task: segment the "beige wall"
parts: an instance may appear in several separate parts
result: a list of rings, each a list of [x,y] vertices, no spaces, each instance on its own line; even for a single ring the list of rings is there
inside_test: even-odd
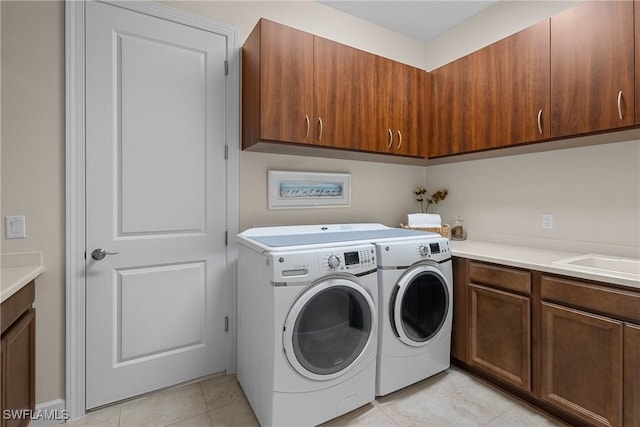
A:
[[[394,225],[419,206],[412,199],[413,188],[424,181],[430,189],[448,185],[452,194],[439,207],[446,220],[455,214],[464,216],[471,230],[487,233],[511,232],[533,237],[541,235],[535,224],[541,206],[556,213],[557,232],[552,238],[586,239],[638,247],[638,142],[633,142],[518,157],[437,166],[423,167],[243,152],[241,156],[241,225],[328,222],[374,221]],[[2,252],[43,250],[46,269],[37,284],[37,399],[39,403],[64,397],[64,250],[64,8],[61,2],[15,2],[1,1],[2,79],[2,114],[1,215],[24,214],[27,218],[27,240],[2,240]],[[419,67],[432,68],[535,22],[530,15],[552,13],[556,2],[537,3],[542,9],[523,2],[501,2],[426,47],[405,37],[341,13],[312,1],[278,2],[171,2],[173,6],[239,26],[241,43],[262,16]],[[284,169],[351,172],[353,182],[352,208],[285,211],[268,211],[266,207],[266,174],[268,169]],[[592,231],[605,223],[606,237]],[[541,173],[547,174],[542,182],[537,175]]]
[[[5,240],[3,227],[1,252],[43,251],[46,271],[37,279],[35,306],[37,312],[36,335],[37,403],[64,397],[65,295],[64,287],[65,276],[64,139],[64,3],[50,1],[42,2],[23,2],[1,1],[2,15],[2,114],[1,215],[25,215],[27,239]]]

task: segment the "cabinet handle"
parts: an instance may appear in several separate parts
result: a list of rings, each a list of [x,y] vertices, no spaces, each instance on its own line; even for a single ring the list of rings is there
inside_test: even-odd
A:
[[[306,140],[309,136],[310,128],[310,120],[308,115],[305,115],[306,127],[306,133],[305,138]]]
[[[623,91],[619,91],[617,100],[617,104],[619,117],[620,120],[623,120],[623,116],[621,104]]]
[[[538,129],[540,134],[543,134],[542,123],[542,114],[543,110],[541,108],[538,113],[537,119]]]
[[[399,141],[397,148],[398,148],[399,150],[402,145],[402,135],[399,129],[397,132],[398,133]]]
[[[389,136],[389,140],[388,149],[390,149],[392,147],[393,143],[393,133],[391,129],[388,129]]]
[[[319,122],[319,135],[318,140],[321,140],[323,132],[323,122],[321,117],[318,118]]]

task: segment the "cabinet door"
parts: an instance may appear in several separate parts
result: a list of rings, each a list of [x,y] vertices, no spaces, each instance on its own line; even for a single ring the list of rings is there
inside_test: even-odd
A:
[[[470,311],[469,318],[469,364],[482,370],[527,392],[531,391],[531,333],[530,298],[477,285],[470,283],[469,288]]]
[[[624,331],[624,426],[640,426],[640,326],[628,324],[626,324]]]
[[[551,94],[552,98],[551,125],[552,137],[566,136],[612,129],[634,125],[634,44],[633,1],[589,1],[551,17]]]
[[[381,57],[376,57],[376,94],[375,101],[376,105],[375,136],[377,143],[377,152],[417,157],[422,157],[426,155],[423,142],[425,89],[425,74],[423,70]]]
[[[313,115],[313,35],[263,19],[262,18],[242,48],[243,85],[243,149],[261,140],[300,143],[308,143],[312,142],[311,123]],[[260,129],[257,135],[254,129]]]
[[[361,55],[357,49],[318,37],[314,37],[314,118],[313,122],[314,140],[315,145],[352,149],[358,149],[366,145],[365,136],[368,130],[368,116],[365,109],[370,108],[367,104],[373,69],[367,69],[369,58],[365,55]]]
[[[618,321],[549,303],[543,302],[541,310],[541,399],[591,425],[598,426],[622,426],[623,332],[623,323]]]
[[[394,73],[396,84],[393,94],[393,115],[396,139],[395,144],[395,153],[415,157],[425,157],[426,153],[423,141],[424,137],[424,126],[425,114],[424,109],[425,99],[425,71],[395,61],[394,68]]]
[[[536,141],[549,138],[549,54],[550,50],[549,31],[549,21],[546,20],[469,55],[465,58],[464,89],[464,124],[463,139],[466,152]]]
[[[463,115],[463,83],[464,57],[439,68],[429,73],[431,100],[429,112],[429,135],[427,143],[427,154],[430,158],[462,153],[464,150],[462,137]]]
[[[467,307],[468,301],[468,277],[467,268],[468,262],[465,258],[452,257],[453,279],[453,298],[454,302],[453,307],[452,347],[451,352],[452,357],[467,364],[467,348],[468,326],[468,311]]]
[[[30,308],[27,313],[16,322],[2,338],[1,347],[1,370],[2,410],[35,410],[35,310]],[[6,419],[2,418],[2,425],[7,427],[14,426],[28,426],[30,419]]]

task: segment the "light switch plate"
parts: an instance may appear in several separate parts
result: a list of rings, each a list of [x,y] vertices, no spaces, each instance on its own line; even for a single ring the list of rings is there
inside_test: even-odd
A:
[[[542,227],[543,229],[552,230],[554,227],[553,217],[553,213],[543,213],[542,216]]]
[[[21,239],[26,237],[25,216],[21,215],[17,216],[5,216],[5,239]]]

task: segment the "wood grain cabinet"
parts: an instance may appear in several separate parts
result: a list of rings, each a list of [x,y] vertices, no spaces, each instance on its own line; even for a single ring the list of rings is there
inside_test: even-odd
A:
[[[531,391],[531,325],[530,272],[471,261],[469,265],[469,313],[468,364],[527,392]]]
[[[242,114],[243,148],[247,148],[261,140],[297,143],[310,143],[314,137],[312,130],[314,117],[313,91],[314,75],[314,40],[313,35],[261,18],[242,48]]]
[[[640,426],[640,326],[626,323],[624,331],[624,426]]]
[[[0,309],[2,334],[0,344],[0,427],[27,426],[30,420],[28,417],[24,418],[4,417],[4,410],[17,411],[35,411],[35,311],[32,307],[35,293],[35,284],[31,282],[4,302]]]
[[[570,136],[627,127],[635,124],[634,71],[634,3],[630,1],[588,1],[551,17],[551,119],[552,137]]]
[[[640,293],[608,287],[602,284],[561,277],[542,275],[540,280],[542,301],[541,314],[541,399],[590,425],[603,426],[639,425],[640,415],[640,326]]]
[[[375,123],[372,128],[376,134],[370,137],[376,141],[376,152],[387,153],[418,157],[426,157],[426,151],[424,127],[427,90],[426,83],[426,71],[381,57],[376,57],[375,103],[377,107],[375,115]]]
[[[600,426],[640,426],[640,294],[637,290],[596,282],[503,266],[454,257],[454,311],[451,354],[458,364],[479,374],[538,406],[577,425]]]
[[[550,33],[549,21],[546,20],[475,52],[465,57],[464,70],[464,96],[463,139],[466,152],[539,141],[550,138],[549,125],[549,104],[550,94],[549,77]]]
[[[424,71],[261,18],[242,48],[242,112],[243,150],[261,141],[298,144],[417,157],[425,157],[423,141],[425,82]]]
[[[369,130],[368,118],[372,112],[372,95],[371,91],[374,72],[369,55],[354,48],[325,39],[314,36],[314,78],[313,85],[314,91],[313,136],[312,143],[315,145],[360,150],[367,149],[366,140]]]
[[[463,142],[463,80],[465,59],[461,58],[432,71],[429,74],[430,99],[428,139],[427,144],[427,154],[428,158],[434,158],[463,153],[464,149]]]
[[[601,426],[622,426],[623,336],[623,322],[550,303],[542,302],[542,340],[541,363],[542,379],[541,383],[542,399],[555,406],[592,425]]]

